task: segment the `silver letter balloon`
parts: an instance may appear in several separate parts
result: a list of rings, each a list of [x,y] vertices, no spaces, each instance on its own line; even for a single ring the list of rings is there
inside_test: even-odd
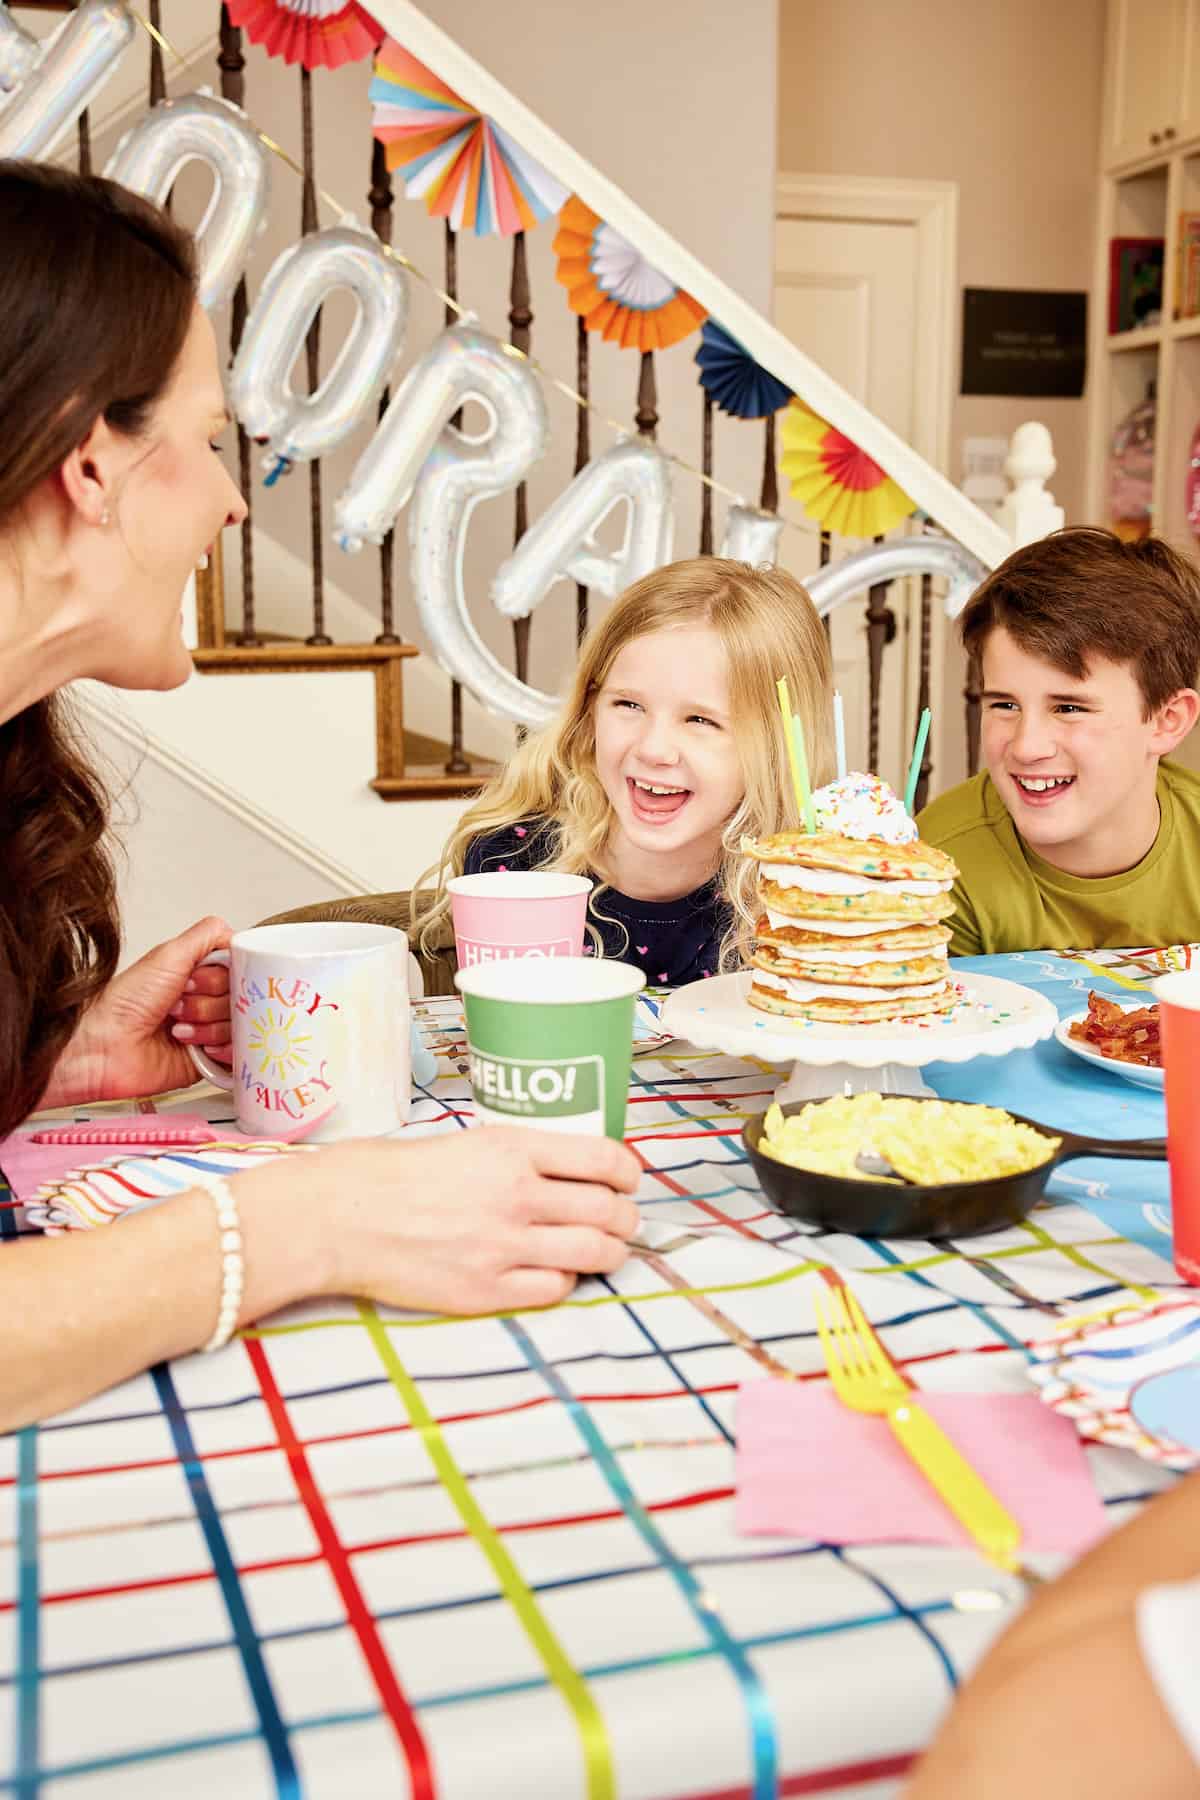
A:
[[[785,521],[779,516],[734,503],[728,509],[721,552],[722,556],[758,567],[777,564],[779,545]]]
[[[0,158],[44,158],[94,99],[136,33],[135,20],[122,0],[84,0],[65,22],[45,53],[35,62],[0,113]]]
[[[6,7],[0,7],[0,94],[12,92],[21,86],[33,69],[40,55],[40,45],[38,39],[26,31],[12,18]]]
[[[412,582],[420,623],[433,655],[445,671],[461,682],[491,711],[519,723],[541,724],[554,712],[556,700],[516,679],[486,647],[471,619],[463,588],[462,563],[469,517],[477,501],[513,490],[544,452],[548,422],[539,382],[526,362],[470,323],[459,323],[447,330],[406,376],[336,506],[336,532],[341,548],[355,552],[366,542],[380,542],[411,494],[409,526]],[[488,430],[473,438],[448,422],[471,399],[481,404],[489,416]]]
[[[673,517],[669,461],[653,445],[627,439],[590,461],[529,529],[498,570],[490,588],[493,602],[506,618],[528,616],[558,579],[570,579],[610,598],[641,577],[671,560],[673,537]],[[595,532],[615,506],[623,502],[628,506],[624,542],[617,553],[606,552],[595,541]]]
[[[946,578],[950,585],[945,601],[946,616],[955,617],[988,572],[983,563],[956,541],[937,535],[917,535],[873,545],[816,571],[804,584],[819,614],[828,614],[842,601],[874,585],[909,575],[928,573]]]
[[[256,236],[265,222],[270,190],[269,157],[255,130],[241,109],[203,92],[158,104],[122,138],[104,174],[160,204],[165,201],[183,165],[197,159],[212,169],[215,186],[196,234],[200,259],[199,303],[212,312],[232,295]]]
[[[338,226],[310,234],[282,254],[271,268],[250,316],[231,379],[231,401],[248,435],[270,444],[269,482],[295,462],[315,460],[340,443],[379,395],[403,343],[408,317],[408,283],[403,267],[386,255],[377,238],[348,219]],[[349,289],[356,302],[355,321],[332,367],[312,396],[298,395],[288,379],[316,314],[326,298],[338,288]]]

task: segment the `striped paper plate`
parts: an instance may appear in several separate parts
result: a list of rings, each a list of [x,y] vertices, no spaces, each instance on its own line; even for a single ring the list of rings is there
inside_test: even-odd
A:
[[[195,1171],[232,1175],[253,1168],[284,1154],[311,1153],[313,1146],[242,1140],[235,1142],[173,1147],[133,1154],[123,1152],[103,1160],[82,1163],[79,1168],[42,1185],[24,1207],[25,1222],[52,1236],[75,1230],[89,1230],[162,1201],[192,1186]]]
[[[1200,1469],[1200,1384],[1190,1372],[1200,1368],[1200,1300],[1185,1299],[1122,1311],[1112,1318],[1084,1325],[1070,1334],[1032,1345],[1030,1372],[1045,1403],[1075,1422],[1081,1436],[1132,1451],[1149,1460],[1174,1470]]]

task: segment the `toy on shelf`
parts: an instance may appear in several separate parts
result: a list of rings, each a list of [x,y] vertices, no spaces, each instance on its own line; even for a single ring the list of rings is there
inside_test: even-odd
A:
[[[1109,509],[1111,529],[1125,542],[1137,542],[1149,535],[1152,521],[1152,492],[1157,410],[1155,381],[1150,380],[1144,399],[1119,421],[1113,433],[1109,462]]]

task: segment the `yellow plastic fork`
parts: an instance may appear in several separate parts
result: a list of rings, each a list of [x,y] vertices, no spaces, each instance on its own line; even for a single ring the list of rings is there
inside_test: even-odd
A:
[[[1016,1557],[1021,1537],[1020,1526],[918,1401],[886,1356],[855,1296],[848,1290],[833,1290],[828,1297],[828,1315],[819,1294],[814,1295],[816,1321],[831,1381],[839,1399],[851,1409],[886,1416],[899,1443],[947,1506],[994,1563],[1023,1577],[1027,1573]]]

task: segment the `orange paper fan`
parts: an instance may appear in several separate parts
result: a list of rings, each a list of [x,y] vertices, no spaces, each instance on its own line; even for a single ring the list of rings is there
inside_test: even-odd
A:
[[[852,538],[873,538],[889,531],[916,510],[915,504],[868,454],[794,398],[781,415],[781,471],[789,479],[791,495],[800,501],[807,515],[829,531]]]
[[[563,206],[553,247],[557,256],[557,279],[567,290],[570,308],[583,318],[587,330],[600,332],[605,340],[642,351],[666,348],[698,329],[708,315],[698,302],[654,268],[628,240],[603,221],[575,195]]]

